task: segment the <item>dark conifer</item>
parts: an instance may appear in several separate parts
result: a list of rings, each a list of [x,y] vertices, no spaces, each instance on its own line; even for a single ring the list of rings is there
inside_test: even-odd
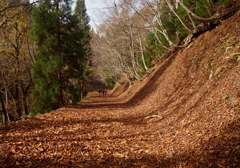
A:
[[[79,101],[81,96],[81,78],[83,75],[86,63],[88,59],[86,47],[86,43],[90,43],[85,38],[90,36],[85,33],[89,33],[84,29],[88,29],[80,20],[81,16],[74,14],[71,9],[71,0],[57,0],[53,1],[49,0],[41,0],[38,6],[34,8],[33,17],[34,26],[33,35],[37,48],[37,52],[33,68],[34,88],[32,93],[35,104],[33,111],[35,113],[44,113],[58,108],[67,103],[75,103]]]

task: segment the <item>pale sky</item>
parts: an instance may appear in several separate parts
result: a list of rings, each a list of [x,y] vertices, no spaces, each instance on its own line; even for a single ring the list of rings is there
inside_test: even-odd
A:
[[[87,9],[87,14],[88,14],[90,18],[90,23],[89,23],[95,30],[96,28],[95,24],[96,25],[98,25],[102,23],[103,19],[103,15],[100,14],[105,11],[106,11],[107,6],[111,5],[112,7],[112,5],[115,0],[85,0],[85,4]],[[30,0],[30,2],[33,2],[37,0],[35,0]],[[75,4],[74,2],[73,7],[74,9]],[[106,4],[108,3],[109,5]]]
[[[103,20],[102,20],[103,15],[101,15],[101,12],[105,12],[103,11],[106,10],[106,4],[107,0],[85,0],[85,4],[87,9],[87,14],[88,14],[90,18],[90,22],[89,24],[95,29],[96,29],[96,25],[97,25],[101,24]]]
[[[114,7],[114,4],[116,4],[120,1],[118,0],[85,0],[85,4],[87,9],[87,12],[90,18],[90,23],[89,23],[96,31],[96,25],[98,25],[104,22],[105,16],[107,16],[102,13],[108,12],[109,6],[110,8]]]

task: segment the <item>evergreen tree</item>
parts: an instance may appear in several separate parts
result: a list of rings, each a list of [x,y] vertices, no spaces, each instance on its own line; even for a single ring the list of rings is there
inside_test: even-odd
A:
[[[60,12],[51,2],[51,0],[40,0],[38,7],[34,8],[33,15],[33,22],[34,24],[33,35],[37,48],[37,55],[36,53],[33,66],[33,70],[34,88],[32,92],[33,97],[35,102],[34,113],[43,113],[57,108],[60,103],[58,99],[60,97],[61,83],[59,79],[59,73],[61,69],[61,60],[60,49],[59,44],[60,46],[60,41],[58,41],[58,36]]]
[[[85,68],[84,65],[87,59],[85,52],[84,45],[86,42],[83,27],[78,17],[74,14],[72,14],[71,7],[71,0],[40,0],[39,5],[34,9],[33,16],[34,27],[33,32],[33,36],[37,46],[37,53],[35,57],[35,61],[33,67],[33,76],[35,84],[32,93],[35,104],[33,111],[35,113],[44,113],[58,108],[67,103],[77,103],[80,99],[80,93],[81,89],[79,80],[83,73]]]
[[[89,77],[90,79],[93,72],[91,68],[89,66],[90,62],[89,61],[91,54],[90,39],[90,35],[89,17],[86,12],[87,10],[86,11],[85,1],[83,0],[77,0],[76,2],[76,6],[74,11],[74,15],[77,19],[78,23],[78,25],[81,29],[82,35],[81,40],[80,42],[82,46],[81,55],[83,55],[85,56],[81,63],[82,69],[83,70],[80,79],[80,99],[82,99],[85,91],[85,89],[84,89],[89,81]]]

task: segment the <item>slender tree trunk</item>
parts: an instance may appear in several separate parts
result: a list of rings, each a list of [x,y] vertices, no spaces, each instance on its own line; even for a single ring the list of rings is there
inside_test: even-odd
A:
[[[187,14],[192,24],[193,28],[196,28],[196,25],[191,16],[188,12]]]
[[[81,76],[80,87],[80,100],[84,99],[83,98],[83,78],[85,77]]]
[[[24,85],[22,82],[21,86],[20,91],[21,89],[21,100],[22,104],[21,102],[22,108],[22,115],[24,115],[28,114],[27,97],[27,93],[30,86],[30,84],[27,85],[29,86],[25,86],[27,88],[25,89],[24,89]]]
[[[138,75],[137,71],[134,57],[134,52],[132,46],[130,46],[131,59],[132,69],[134,76],[137,80],[140,80],[142,78]]]
[[[10,122],[9,115],[8,117],[6,109],[4,105],[4,101],[2,97],[0,97],[1,103],[2,112],[3,120],[2,119],[3,124],[7,122],[8,124]]]
[[[135,78],[139,80],[141,79],[141,78],[138,73],[137,70],[136,62],[135,58],[134,47],[134,43],[133,38],[134,40],[132,29],[132,27],[130,27],[130,44],[131,42],[130,47],[131,61],[134,74]]]
[[[64,104],[63,96],[62,81],[62,74],[61,70],[62,66],[61,65],[62,65],[61,44],[61,31],[60,22],[60,18],[58,18],[57,29],[57,38],[58,42],[57,40],[58,45],[57,43],[59,49],[58,54],[60,60],[60,69],[58,71],[58,77],[60,88],[59,87],[60,91],[58,101],[58,105],[61,106]],[[59,9],[59,2],[60,4],[59,0],[56,0],[56,8],[58,12]]]
[[[181,23],[188,32],[191,32],[191,30],[187,27],[179,16],[175,11],[174,9],[171,5],[168,0],[165,0],[168,5],[169,9],[171,10]]]
[[[162,43],[157,34],[158,30],[158,28],[154,27],[154,34],[158,42],[162,45],[164,49],[168,50],[169,48]]]
[[[118,67],[124,71],[124,69],[127,69],[131,71],[132,73],[132,71],[127,64],[125,60],[124,62],[124,59],[117,49],[113,48],[115,47],[111,45],[110,41],[108,41],[105,37],[105,39],[107,43],[110,47],[111,48],[110,53],[115,53],[115,54],[117,57],[119,61],[120,67]]]
[[[7,121],[7,123],[10,123],[10,119],[9,116],[7,108],[8,110],[8,95],[7,90],[8,90],[5,84],[5,104],[4,102],[5,106],[4,110],[5,108],[5,113]]]
[[[149,6],[151,10],[156,18],[156,20],[158,24],[161,29],[162,30],[157,29],[157,31],[158,31],[165,37],[168,42],[170,46],[175,46],[175,45],[170,39],[168,35],[167,31],[163,25],[161,18],[161,15],[159,9],[155,9],[158,11],[156,12],[154,8],[149,1],[150,0],[145,0],[146,2]]]
[[[143,62],[143,65],[146,72],[148,69],[148,68],[146,64],[144,56],[144,51],[143,53],[144,49],[142,43],[141,37],[139,33],[138,32],[138,36],[140,47],[141,52],[140,50],[141,53],[141,57]]]

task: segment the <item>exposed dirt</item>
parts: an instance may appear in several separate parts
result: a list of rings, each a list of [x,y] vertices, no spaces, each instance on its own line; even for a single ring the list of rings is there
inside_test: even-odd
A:
[[[119,88],[103,96],[96,93],[89,93],[90,98],[76,105],[70,105],[53,112],[24,120],[11,123],[0,129],[0,167],[122,167],[139,167],[143,168],[154,167],[218,167],[225,168],[240,167],[240,13],[238,12],[215,29],[199,36],[186,49],[178,50],[156,68],[154,72],[142,82],[138,83],[122,93],[123,88]]]

